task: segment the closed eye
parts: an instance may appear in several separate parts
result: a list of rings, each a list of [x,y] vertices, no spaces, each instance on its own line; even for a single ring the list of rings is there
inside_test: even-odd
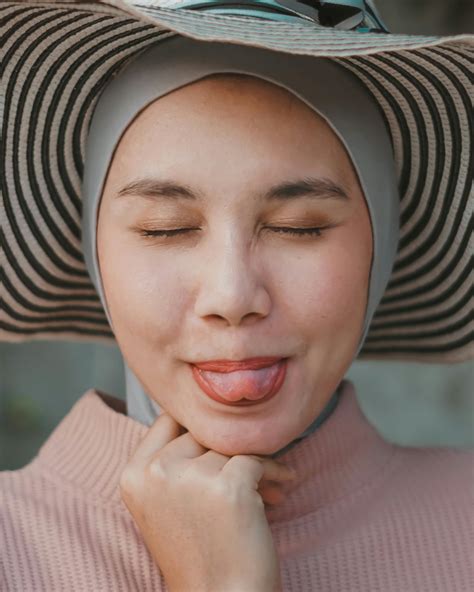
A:
[[[291,227],[268,227],[266,228],[275,232],[287,234],[313,236],[321,236],[322,232],[328,228],[327,226],[325,227],[299,228]],[[140,235],[147,237],[159,237],[174,236],[196,230],[200,228],[178,228],[176,229],[154,230],[140,229]]]
[[[185,233],[194,230],[200,230],[197,228],[180,228],[176,229],[156,230],[139,229],[139,233],[143,236],[148,237],[154,237],[173,236]]]
[[[299,235],[319,236],[323,233],[321,232],[327,228],[324,227],[302,228],[285,227],[270,227],[268,228],[277,232]]]

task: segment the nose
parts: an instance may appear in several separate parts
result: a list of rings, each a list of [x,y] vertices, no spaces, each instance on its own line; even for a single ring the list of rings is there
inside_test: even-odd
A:
[[[209,246],[206,261],[198,272],[199,282],[199,289],[195,304],[195,312],[201,318],[209,320],[214,319],[220,323],[235,326],[248,322],[253,322],[268,315],[271,307],[270,296],[263,282],[263,278],[252,256],[250,245],[242,240],[239,241],[229,233],[224,241]]]

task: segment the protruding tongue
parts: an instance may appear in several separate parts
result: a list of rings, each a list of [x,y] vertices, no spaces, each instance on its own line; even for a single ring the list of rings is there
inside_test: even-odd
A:
[[[225,373],[215,372],[200,370],[202,376],[217,395],[229,401],[238,401],[243,398],[251,400],[258,400],[264,397],[269,393],[277,377],[280,364],[276,363],[271,366],[256,370],[242,370]]]

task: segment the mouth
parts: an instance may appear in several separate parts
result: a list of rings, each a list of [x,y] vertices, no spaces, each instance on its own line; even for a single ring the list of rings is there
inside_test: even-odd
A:
[[[239,361],[220,360],[191,364],[193,377],[204,393],[212,399],[222,404],[234,406],[246,406],[260,404],[274,397],[279,391],[285,379],[287,366],[287,358],[270,358],[255,358]]]

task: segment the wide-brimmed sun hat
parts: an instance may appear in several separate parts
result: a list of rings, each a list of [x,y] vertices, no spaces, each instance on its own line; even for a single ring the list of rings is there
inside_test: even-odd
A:
[[[0,2],[2,146],[0,170],[2,179],[1,241],[2,247],[0,340],[52,339],[106,341],[114,338],[85,267],[81,244],[81,190],[85,141],[95,104],[105,86],[127,61],[157,42],[177,34],[204,41],[236,43],[287,53],[331,58],[352,72],[374,97],[390,131],[396,163],[401,204],[400,241],[391,279],[372,322],[360,357],[411,359],[448,362],[472,358],[472,120],[471,89],[474,35],[438,37],[389,34],[371,4],[358,0],[301,3],[293,0],[193,1],[174,3],[159,1],[49,2],[28,0]]]

